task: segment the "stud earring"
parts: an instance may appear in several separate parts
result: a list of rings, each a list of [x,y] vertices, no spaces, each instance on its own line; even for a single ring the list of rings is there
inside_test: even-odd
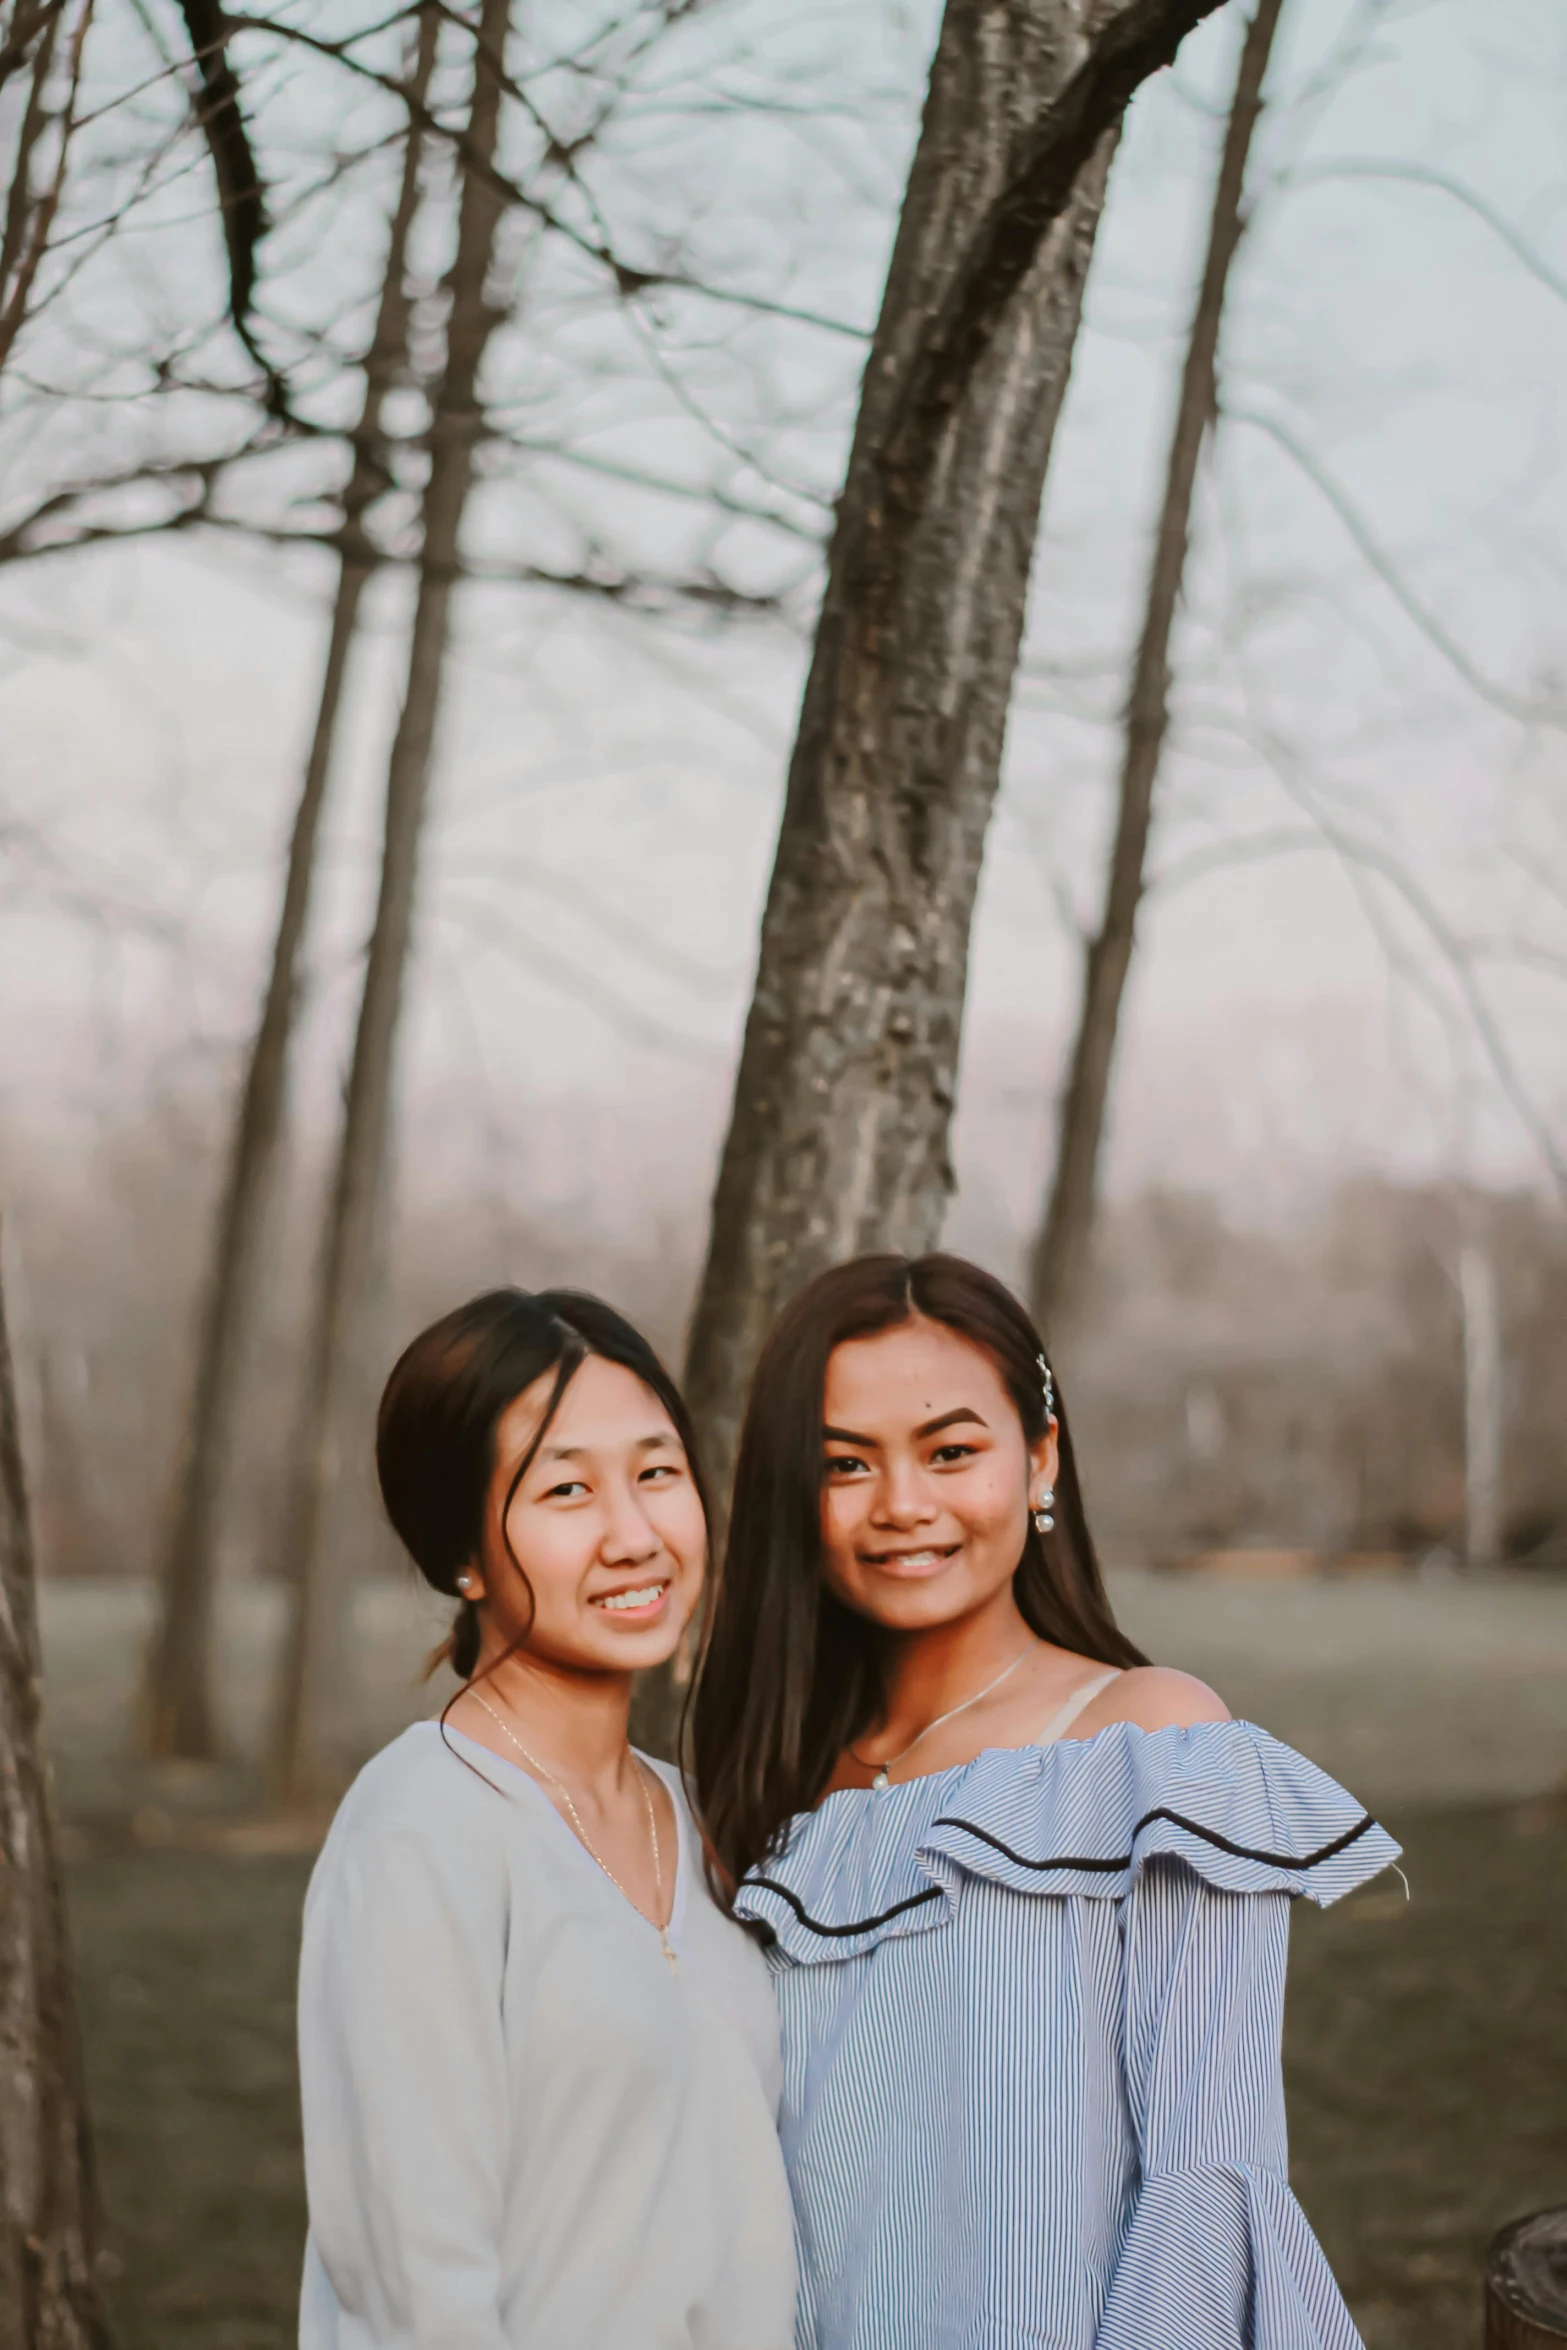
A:
[[[1035,1527],[1042,1534],[1052,1530],[1055,1522],[1053,1514],[1054,1488],[1046,1486],[1032,1514]]]
[[[471,1576],[464,1574],[457,1577],[457,1589],[465,1594],[469,1591],[471,1584]]]

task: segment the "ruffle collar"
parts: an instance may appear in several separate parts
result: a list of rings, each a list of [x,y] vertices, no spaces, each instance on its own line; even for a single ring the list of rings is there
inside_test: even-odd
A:
[[[947,1922],[965,1879],[984,1878],[1021,1893],[1119,1898],[1153,1855],[1174,1854],[1216,1887],[1234,1892],[1283,1891],[1329,1905],[1397,1859],[1399,1848],[1368,1812],[1316,1766],[1251,1723],[1225,1722],[1149,1732],[1115,1723],[1090,1739],[984,1752],[970,1764],[880,1791],[844,1790],[792,1822],[783,1849],[741,1883],[736,1913],[769,1929],[782,1956],[806,1964],[851,1957],[888,1938],[932,1929]]]

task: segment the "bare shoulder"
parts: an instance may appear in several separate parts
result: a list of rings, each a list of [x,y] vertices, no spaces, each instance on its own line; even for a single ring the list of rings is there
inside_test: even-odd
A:
[[[1173,1668],[1149,1666],[1126,1669],[1083,1714],[1080,1735],[1124,1721],[1147,1731],[1231,1720],[1228,1708],[1212,1689],[1195,1677]]]

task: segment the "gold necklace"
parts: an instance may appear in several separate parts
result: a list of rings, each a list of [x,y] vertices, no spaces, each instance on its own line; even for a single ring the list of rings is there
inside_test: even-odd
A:
[[[505,1719],[475,1688],[467,1692],[486,1711],[534,1772],[549,1782],[560,1794],[579,1842],[625,1901],[645,1919],[645,1914],[589,1839],[568,1787],[530,1752]],[[655,1895],[658,1911],[663,1911],[663,1885],[660,1842],[655,1811],[643,1766],[633,1752],[632,1757],[647,1813],[655,1877]],[[669,1939],[668,1924],[647,1918],[658,1932],[663,1952],[672,1973],[678,1972],[677,1957]]]
[[[976,1705],[1002,1685],[1039,1643],[1032,1639],[993,1681],[969,1698],[930,1721],[902,1750],[877,1765],[861,1755],[851,1745],[846,1749],[851,1758],[864,1769],[873,1771],[872,1790],[878,1791],[888,1786],[890,1770],[900,1763],[937,1728]]]

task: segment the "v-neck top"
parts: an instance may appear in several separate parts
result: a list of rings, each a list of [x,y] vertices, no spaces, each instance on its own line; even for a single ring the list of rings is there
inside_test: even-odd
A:
[[[741,1884],[736,1910],[767,1929],[783,2036],[782,2135],[797,2219],[802,2350],[1358,2350],[1358,2335],[1288,2182],[1280,2049],[1291,1898],[1333,1902],[1395,1859],[1398,1848],[1362,1807],[1312,1764],[1249,1723],[1225,1722],[1147,1732],[1122,1722],[1086,1739],[1061,1740],[1059,1715],[1039,1741],[886,1787],[840,1790],[791,1822],[780,1848]]]
[[[762,1953],[708,1895],[678,1773],[653,1762],[673,1798],[678,1839],[668,1965],[659,1931],[612,1884],[531,1775],[460,1733],[422,1722],[404,1733],[361,1772],[335,1819],[307,1893],[300,1975],[299,2038],[309,2224],[299,2330],[303,2350],[789,2350],[794,2304],[792,2222],[775,2121],[780,2076],[776,2019]]]
[[[448,1726],[444,1736],[477,1770],[488,1775],[498,1768],[508,1785],[542,1801],[563,1832],[626,1904],[657,1934],[659,1930],[608,1877],[600,1862],[583,1844],[546,1790],[529,1771],[470,1736]],[[666,1932],[676,1953],[684,1920],[691,1867],[694,1830],[679,1773],[632,1748],[634,1755],[669,1789],[676,1830],[673,1890]],[[776,2054],[770,2041],[765,2059],[770,2071],[776,2073]],[[670,1856],[661,1852],[661,1867],[667,1868]],[[420,1725],[438,1730],[439,1724]]]

